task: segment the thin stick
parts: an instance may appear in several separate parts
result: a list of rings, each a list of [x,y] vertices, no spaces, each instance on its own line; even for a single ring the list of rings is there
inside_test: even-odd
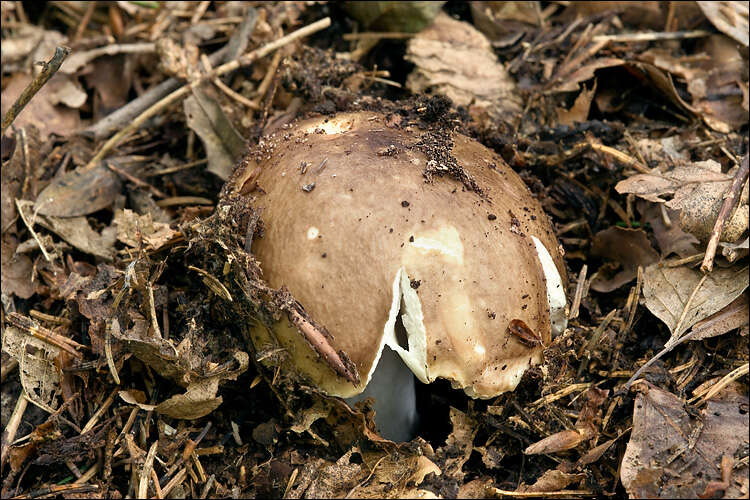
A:
[[[14,440],[22,419],[24,413],[27,407],[28,400],[25,396],[25,390],[22,388],[21,392],[17,401],[16,405],[2,434],[2,449],[0,452],[0,467],[3,466],[8,456],[8,452],[11,444]]]
[[[81,132],[85,134],[93,135],[95,139],[103,139],[113,132],[131,121],[142,112],[168,94],[179,88],[183,84],[175,77],[167,79],[119,109],[111,113]],[[256,23],[257,15],[256,9],[249,7],[243,21],[238,27],[236,32],[225,46],[208,56],[212,64],[219,64],[228,59],[234,59],[245,48]]]
[[[75,43],[81,38],[87,27],[90,21],[95,9],[97,4],[96,0],[89,2],[86,10],[74,35],[70,43]]]
[[[113,148],[126,136],[136,130],[148,120],[173,103],[189,94],[196,87],[219,76],[226,74],[249,64],[298,39],[305,37],[330,26],[331,20],[329,16],[314,23],[295,31],[256,50],[250,52],[233,61],[220,66],[190,83],[183,86],[165,97],[134,119],[129,125],[125,127],[106,142],[99,151],[83,169],[91,169]]]
[[[701,265],[701,269],[705,274],[712,270],[715,255],[724,226],[730,214],[736,205],[739,199],[740,192],[747,179],[750,170],[748,160],[748,155],[746,154],[725,197],[718,215],[709,241],[707,245],[705,256]]]
[[[146,182],[121,169],[105,161],[105,166],[117,174],[136,185],[144,188],[148,189],[151,193],[160,198],[166,198],[169,196],[164,193],[157,188]]]
[[[137,492],[137,498],[147,498],[148,484],[150,478],[151,480],[151,473],[153,469],[153,465],[159,441],[156,440],[149,449],[142,469]]]
[[[84,434],[94,428],[102,416],[107,410],[114,400],[117,393],[113,391],[104,402],[101,407],[97,410],[91,418],[83,428],[80,434]]]
[[[6,130],[33,97],[59,69],[63,62],[70,52],[70,48],[58,46],[55,50],[55,53],[49,61],[43,64],[43,69],[30,83],[23,91],[18,98],[8,110],[3,118],[1,135],[4,135]]]
[[[616,394],[627,391],[634,381],[649,367],[662,357],[679,345],[690,339],[695,332],[680,337],[679,331],[686,316],[689,308],[698,291],[708,277],[708,275],[704,275],[695,287],[684,307],[680,318],[674,329],[674,333],[665,344],[663,349],[650,359],[634,373]]]
[[[30,233],[39,246],[45,258],[48,262],[52,262],[52,260],[41,240],[37,234],[33,229],[33,224],[28,221],[24,212],[21,207],[19,199],[15,199],[16,207],[17,205],[18,212],[22,220],[29,230]]]
[[[658,41],[697,38],[710,36],[713,33],[703,30],[695,30],[691,31],[661,32],[653,32],[631,33],[612,35],[598,35],[593,37],[592,41],[597,42],[602,41],[606,41],[618,43],[629,42]]]

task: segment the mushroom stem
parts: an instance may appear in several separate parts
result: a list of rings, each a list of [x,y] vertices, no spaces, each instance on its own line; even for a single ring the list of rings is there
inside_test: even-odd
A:
[[[397,442],[403,442],[411,440],[415,435],[419,418],[416,407],[415,377],[397,353],[388,347],[384,347],[378,364],[366,389],[361,393],[345,400],[351,405],[368,397],[374,398],[375,422],[378,431],[382,437]]]

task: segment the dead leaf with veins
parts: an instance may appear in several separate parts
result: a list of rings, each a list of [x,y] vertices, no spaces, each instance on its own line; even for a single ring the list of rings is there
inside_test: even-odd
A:
[[[719,311],[736,299],[749,285],[748,265],[735,265],[730,268],[715,268],[708,276],[697,270],[686,267],[665,267],[658,264],[653,264],[644,269],[643,302],[650,311],[667,325],[673,338],[679,337],[696,323]]]
[[[621,466],[620,477],[631,498],[657,497],[662,498],[696,498],[703,492],[710,481],[721,481],[720,465],[723,456],[740,456],[747,453],[748,442],[747,431],[748,425],[747,396],[734,391],[725,392],[724,397],[709,400],[707,406],[701,410],[699,416],[692,416],[685,410],[685,400],[643,381],[635,386],[639,391],[634,404],[633,427]],[[724,492],[726,498],[740,497],[748,488],[748,467],[746,463],[733,470],[732,479]]]

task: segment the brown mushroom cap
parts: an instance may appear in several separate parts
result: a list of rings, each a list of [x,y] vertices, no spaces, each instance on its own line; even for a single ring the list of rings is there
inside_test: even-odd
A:
[[[452,134],[452,154],[466,173],[474,179],[482,194],[466,189],[464,183],[449,176],[436,177],[428,183],[423,175],[429,159],[417,144],[424,133],[415,127],[391,128],[383,115],[366,111],[306,120],[263,140],[266,154],[255,163],[260,167],[254,206],[261,209],[265,232],[252,246],[268,283],[275,288],[286,286],[314,320],[332,333],[334,349],[345,351],[357,367],[362,384],[355,386],[329,369],[286,317],[273,328],[276,339],[292,354],[296,370],[329,394],[350,398],[365,389],[385,344],[396,350],[415,375],[425,384],[443,376],[471,396],[486,398],[514,389],[529,364],[541,362],[543,345],[529,347],[508,331],[510,320],[520,319],[547,344],[551,336],[550,302],[557,329],[564,326],[564,266],[552,227],[540,205],[517,174],[508,167],[499,156],[477,142],[459,134]],[[408,336],[408,345],[396,338],[394,328],[399,312]],[[256,347],[271,341],[267,331],[261,327],[252,330]],[[238,189],[249,172],[238,172],[235,181]]]

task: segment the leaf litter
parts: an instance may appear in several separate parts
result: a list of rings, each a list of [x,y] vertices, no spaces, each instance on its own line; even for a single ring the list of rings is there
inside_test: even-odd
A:
[[[394,22],[384,1],[370,21],[336,5],[283,2],[253,6],[241,4],[57,3],[36,9],[19,2],[3,2],[3,114],[31,79],[35,61],[47,61],[59,44],[74,49],[57,75],[39,90],[2,139],[3,495],[366,497],[465,498],[545,495],[579,498],[600,495],[708,497],[747,495],[747,252],[748,197],[740,166],[748,151],[747,15],[740,2],[543,4],[531,2],[448,4],[427,10],[405,4]],[[545,349],[545,364],[526,373],[516,391],[488,401],[472,401],[437,383],[419,394],[423,413],[430,416],[410,443],[392,443],[376,434],[370,401],[353,406],[320,393],[282,370],[286,353],[278,349],[254,350],[241,317],[267,324],[282,314],[305,314],[288,291],[269,288],[250,249],[264,229],[262,213],[251,213],[236,200],[219,204],[219,192],[243,148],[298,117],[361,109],[384,109],[394,126],[413,115],[479,138],[516,169],[552,217],[565,252],[576,312],[567,329]],[[244,54],[255,54],[217,76],[206,74]],[[716,235],[710,273],[698,268]],[[725,201],[737,182],[736,201],[725,211]],[[189,85],[167,105],[155,103]],[[332,29],[318,31],[327,15]],[[105,143],[119,129],[128,133]]]

